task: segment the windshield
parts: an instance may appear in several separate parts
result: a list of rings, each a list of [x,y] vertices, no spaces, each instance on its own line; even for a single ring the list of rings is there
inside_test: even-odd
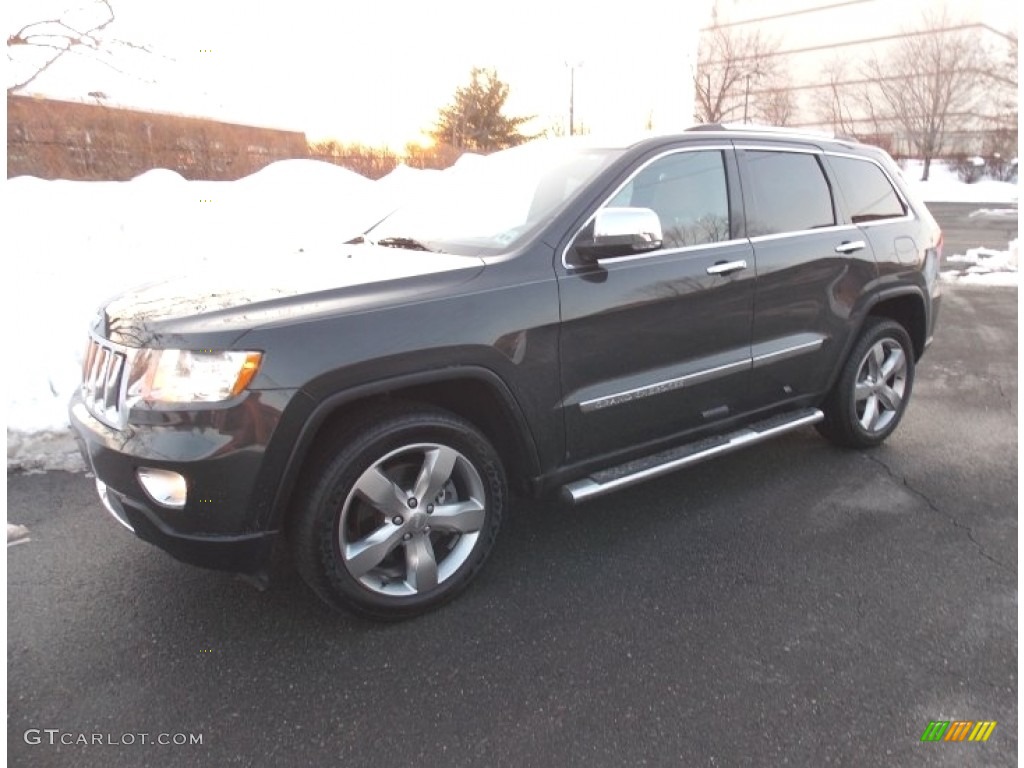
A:
[[[569,140],[546,140],[534,142],[487,156],[464,155],[456,165],[438,175],[425,194],[396,211],[366,234],[365,240],[383,245],[464,255],[492,255],[508,250],[549,221],[578,189],[611,163],[622,150],[584,148]]]

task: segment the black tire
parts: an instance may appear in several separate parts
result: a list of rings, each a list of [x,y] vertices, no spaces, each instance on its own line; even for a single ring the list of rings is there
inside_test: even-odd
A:
[[[486,437],[469,422],[442,409],[409,405],[387,405],[367,413],[320,448],[304,478],[289,520],[288,533],[296,568],[313,590],[329,605],[377,620],[401,620],[432,610],[452,599],[468,585],[491,552],[508,500],[507,481],[500,458]]]
[[[835,384],[822,406],[826,418],[816,426],[820,433],[836,445],[854,448],[870,448],[881,444],[897,427],[904,414],[911,395],[915,369],[914,349],[910,338],[903,325],[886,318],[876,317],[868,319]]]

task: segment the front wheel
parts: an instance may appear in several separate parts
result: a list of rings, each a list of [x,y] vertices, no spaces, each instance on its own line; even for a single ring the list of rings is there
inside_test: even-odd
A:
[[[897,322],[884,318],[871,318],[867,322],[836,383],[823,405],[825,418],[818,426],[820,432],[832,442],[846,447],[865,448],[877,446],[896,429],[905,411],[911,394],[915,369],[913,347],[907,331]]]
[[[336,438],[321,454],[321,462],[309,475],[310,483],[295,511],[289,534],[297,567],[302,576],[327,603],[371,618],[389,620],[411,617],[439,606],[468,586],[492,548],[507,501],[507,483],[499,457],[484,435],[468,422],[448,412],[429,408],[384,408]]]

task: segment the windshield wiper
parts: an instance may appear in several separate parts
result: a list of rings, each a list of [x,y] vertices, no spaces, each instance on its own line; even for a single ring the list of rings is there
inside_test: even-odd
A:
[[[372,241],[372,244],[380,246],[422,251],[431,251],[433,250],[421,242],[412,238],[406,237],[385,237],[378,240]]]

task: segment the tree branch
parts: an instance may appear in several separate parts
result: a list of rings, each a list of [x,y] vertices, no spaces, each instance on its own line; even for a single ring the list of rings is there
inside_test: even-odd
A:
[[[105,17],[98,23],[83,31],[71,25],[62,18],[33,22],[24,26],[16,33],[8,37],[7,43],[8,49],[20,47],[49,48],[58,52],[39,65],[30,75],[19,82],[7,88],[7,93],[13,93],[29,85],[67,53],[79,47],[84,47],[97,51],[103,42],[98,34],[108,27],[117,17],[109,0],[95,0],[96,4],[103,6]],[[54,31],[41,31],[55,27]],[[8,59],[12,59],[9,52]]]

